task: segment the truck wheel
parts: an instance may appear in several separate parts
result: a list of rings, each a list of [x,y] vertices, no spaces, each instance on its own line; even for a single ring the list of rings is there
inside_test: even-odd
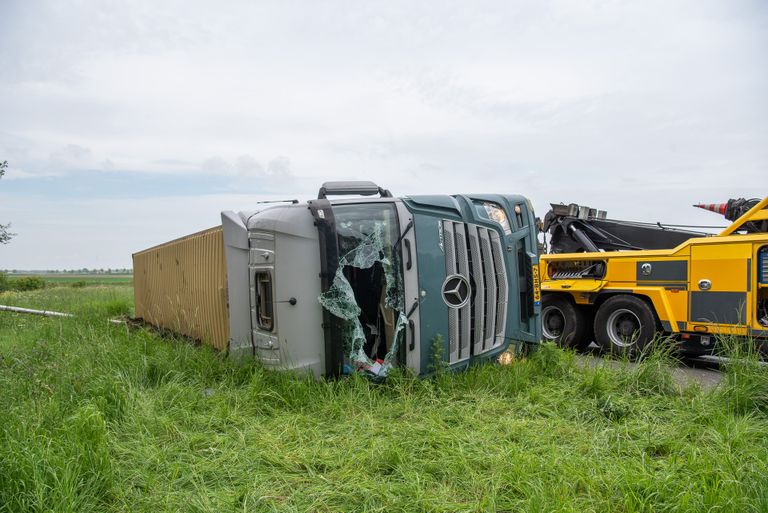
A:
[[[571,348],[582,348],[589,344],[589,341],[584,342],[586,328],[586,322],[583,312],[567,299],[558,295],[545,294],[542,299],[542,331],[544,338],[548,341],[553,341],[562,347]]]
[[[655,315],[651,307],[643,300],[635,296],[627,295],[617,295],[606,300],[599,308],[595,317],[594,326],[595,338],[604,351],[620,356],[626,356],[633,359],[639,356],[654,338],[657,330],[657,325]]]

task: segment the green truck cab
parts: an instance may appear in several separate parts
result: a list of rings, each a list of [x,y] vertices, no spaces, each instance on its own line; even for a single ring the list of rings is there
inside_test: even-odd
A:
[[[337,376],[355,371],[382,377],[394,366],[406,367],[421,376],[430,372],[437,354],[449,368],[462,368],[475,361],[494,358],[513,344],[517,350],[540,341],[539,305],[535,303],[531,267],[537,263],[535,221],[529,202],[521,196],[493,194],[392,197],[389,192],[369,182],[334,182],[324,184],[315,200],[302,204],[280,204],[253,214],[224,214],[239,223],[224,224],[225,235],[239,224],[241,248],[226,245],[227,253],[258,252],[262,246],[275,254],[266,262],[252,256],[246,269],[244,253],[236,275],[229,269],[230,295],[235,281],[250,284],[247,299],[244,290],[239,303],[252,305],[248,319],[230,321],[232,335],[243,337],[234,344],[278,366],[310,367],[316,375]],[[259,323],[259,318],[270,318],[270,323]]]

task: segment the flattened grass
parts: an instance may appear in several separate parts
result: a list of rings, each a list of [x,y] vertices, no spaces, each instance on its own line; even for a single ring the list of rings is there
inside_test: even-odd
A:
[[[458,375],[442,372],[428,381],[397,373],[380,386],[355,377],[337,382],[319,382],[265,370],[256,364],[236,365],[210,350],[105,323],[117,303],[129,306],[130,296],[118,287],[66,288],[16,295],[14,304],[75,311],[78,319],[49,319],[0,313],[0,511],[626,511],[768,511],[768,416],[761,398],[767,372],[761,366],[733,366],[723,385],[711,391],[677,387],[669,377],[668,362],[662,355],[632,368],[581,368],[571,354],[547,345],[533,357],[504,366],[483,366]]]

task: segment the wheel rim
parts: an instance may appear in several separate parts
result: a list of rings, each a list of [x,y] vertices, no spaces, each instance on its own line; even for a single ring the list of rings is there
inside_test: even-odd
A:
[[[556,340],[562,336],[565,325],[565,316],[562,310],[554,306],[546,306],[542,312],[542,329],[544,337],[549,340]]]
[[[610,314],[606,322],[607,333],[613,345],[621,347],[628,347],[634,345],[640,337],[641,324],[638,316],[630,310],[622,308],[614,311]]]

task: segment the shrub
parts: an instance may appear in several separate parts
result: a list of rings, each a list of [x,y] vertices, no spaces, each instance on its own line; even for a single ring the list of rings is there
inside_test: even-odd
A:
[[[12,289],[20,291],[28,291],[41,289],[45,287],[45,282],[42,278],[36,277],[22,277],[9,282]]]
[[[79,280],[71,283],[70,286],[73,288],[82,288],[86,286],[87,284],[88,283],[84,280]]]
[[[7,277],[7,274],[3,272],[0,272],[0,292],[2,292],[9,289],[9,281]]]

